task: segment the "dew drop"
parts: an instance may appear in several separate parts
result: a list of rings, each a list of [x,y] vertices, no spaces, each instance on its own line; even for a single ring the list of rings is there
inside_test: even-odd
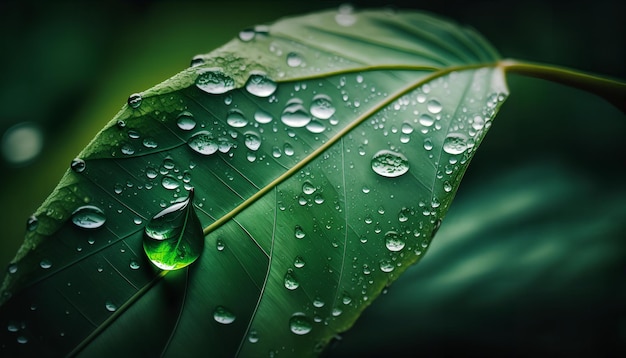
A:
[[[352,298],[346,293],[344,292],[343,296],[342,297],[342,302],[344,305],[348,305],[352,302]]]
[[[433,145],[431,140],[430,138],[426,138],[425,140],[424,138],[424,149],[428,151],[432,150],[433,149]]]
[[[426,127],[428,127],[432,126],[434,122],[434,118],[428,114],[424,113],[419,116],[419,120],[418,118],[420,124]]]
[[[215,321],[221,324],[227,325],[232,323],[236,320],[236,315],[224,307],[222,306],[217,306],[213,313],[213,317]]]
[[[270,123],[271,122],[273,118],[272,118],[271,114],[270,114],[260,109],[256,111],[254,115],[254,119],[259,123],[264,124]]]
[[[126,144],[121,147],[121,153],[127,155],[133,155],[135,152],[135,150],[133,146],[129,144]]]
[[[440,113],[442,110],[442,106],[440,102],[435,99],[432,99],[427,102],[427,107],[428,111],[434,114]]]
[[[264,74],[257,73],[255,74],[251,74],[248,79],[245,86],[247,91],[251,94],[256,96],[265,98],[270,96],[277,90],[277,85],[274,81],[269,78]]]
[[[293,147],[288,143],[285,143],[283,147],[283,151],[285,155],[289,156],[293,156],[295,152],[294,151]]]
[[[99,208],[95,206],[88,205],[77,208],[72,214],[72,222],[77,226],[81,228],[88,229],[95,229],[100,227],[106,222],[106,217],[103,211]]]
[[[473,118],[472,127],[476,130],[480,130],[484,128],[485,124],[485,120],[480,116],[476,116]]]
[[[312,185],[309,181],[305,181],[303,184],[302,189],[303,193],[308,195],[313,194],[316,190],[315,186]]]
[[[223,251],[225,249],[225,245],[223,241],[224,240],[218,239],[216,242],[216,247],[218,251]]]
[[[310,113],[314,116],[320,119],[328,119],[334,114],[336,110],[332,103],[332,101],[330,97],[324,94],[318,94],[313,97],[310,108]]]
[[[105,303],[105,307],[107,311],[112,312],[116,311],[117,309],[117,305],[116,305],[110,301],[108,301]]]
[[[205,63],[205,59],[201,56],[203,55],[197,55],[193,57],[190,63],[190,67],[195,67],[203,65]]]
[[[11,264],[9,264],[7,268],[7,271],[9,274],[13,274],[17,272],[18,271],[18,267],[17,264],[13,263]]]
[[[188,197],[175,203],[156,214],[146,225],[143,243],[145,253],[154,265],[163,270],[176,270],[192,264],[200,255],[204,246],[204,237],[203,230],[193,205],[194,189],[190,189]]]
[[[190,148],[199,153],[205,155],[210,155],[218,151],[218,145],[211,134],[207,131],[200,131],[192,136],[188,141],[188,144]]]
[[[301,268],[305,266],[305,262],[303,258],[301,256],[297,256],[294,261],[294,266],[297,268]]]
[[[395,252],[402,250],[405,246],[405,242],[404,241],[398,233],[394,231],[390,231],[385,234],[385,244],[386,248],[390,251]]]
[[[246,42],[248,42],[254,39],[256,34],[256,33],[253,28],[248,28],[239,32],[238,37],[241,41]]]
[[[195,82],[196,86],[203,91],[210,94],[221,94],[226,92],[234,88],[235,84],[234,80],[230,77],[217,68],[211,68],[209,69],[205,69],[199,72],[198,76]]]
[[[141,94],[137,93],[134,93],[129,96],[127,101],[129,106],[135,109],[139,107],[140,106],[142,101],[142,97]]]
[[[301,127],[305,127],[311,121],[311,117],[302,104],[298,102],[292,102],[287,105],[283,111],[281,117],[281,121],[290,127],[297,128]]]
[[[39,264],[41,268],[46,269],[48,269],[52,267],[52,264],[50,260],[46,259],[42,259]]]
[[[248,334],[248,341],[253,344],[258,342],[259,340],[259,339],[257,331],[253,330]]]
[[[84,160],[79,158],[76,158],[72,160],[71,165],[71,169],[75,172],[79,173],[84,171],[86,167],[86,164]]]
[[[374,155],[371,161],[371,166],[374,172],[385,177],[398,177],[408,172],[409,168],[408,159],[404,155],[388,150],[381,150]]]
[[[380,261],[380,268],[382,272],[388,273],[394,270],[394,267],[391,261],[386,259],[384,259]]]
[[[443,188],[445,192],[449,192],[452,191],[452,186],[450,182],[449,181],[445,181],[443,184]]]
[[[27,219],[26,223],[26,227],[27,231],[31,232],[35,230],[37,230],[36,229],[38,225],[38,220],[36,216],[34,215],[32,215]]]
[[[16,343],[22,344],[26,344],[28,342],[28,338],[24,336],[18,336],[16,340],[18,342]]]
[[[194,129],[196,126],[196,122],[194,118],[193,114],[187,111],[184,111],[179,114],[177,118],[177,124],[180,129],[188,131]]]
[[[297,225],[296,224],[295,231],[295,236],[297,239],[301,239],[305,237],[306,235],[301,226]]]
[[[324,306],[325,304],[325,303],[320,297],[316,297],[313,301],[313,306],[317,308],[320,308]]]
[[[326,127],[323,122],[313,119],[306,125],[306,129],[310,132],[316,134],[324,132],[326,129]]]
[[[467,148],[467,138],[464,134],[458,133],[451,133],[444,139],[443,146],[443,150],[447,153],[455,155],[456,154],[460,154],[464,152]]]
[[[412,133],[414,129],[413,128],[409,123],[403,123],[401,128],[401,132],[404,134],[408,134],[407,135]]]
[[[296,313],[290,318],[289,325],[291,332],[297,335],[304,335],[309,333],[312,329],[312,325],[308,318],[302,313]]]
[[[291,52],[287,54],[287,63],[289,67],[296,67],[300,66],[303,62],[303,58],[297,53],[295,52]]]
[[[132,270],[136,270],[140,268],[140,264],[135,260],[131,260],[129,266]]]
[[[284,279],[284,286],[289,290],[294,290],[298,288],[299,287],[299,283],[293,275],[289,271],[285,274]]]
[[[245,118],[244,114],[239,110],[234,109],[228,112],[226,120],[229,125],[235,128],[240,128],[245,127],[248,123],[248,122]]]
[[[261,144],[261,139],[257,133],[250,131],[244,134],[246,147],[251,150],[254,151],[258,150]]]
[[[180,187],[180,183],[177,179],[170,175],[167,175],[162,178],[161,183],[164,188],[170,190],[174,190],[179,188]]]
[[[152,148],[156,148],[158,145],[156,141],[152,138],[143,138],[145,139],[141,142],[144,146],[144,147],[152,149]]]

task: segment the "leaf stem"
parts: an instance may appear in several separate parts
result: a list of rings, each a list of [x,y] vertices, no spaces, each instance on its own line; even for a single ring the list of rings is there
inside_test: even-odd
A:
[[[626,114],[626,83],[622,81],[607,78],[584,73],[580,71],[551,65],[524,62],[510,59],[499,61],[498,66],[508,73],[513,73],[547,80],[584,90],[597,95],[605,99]]]

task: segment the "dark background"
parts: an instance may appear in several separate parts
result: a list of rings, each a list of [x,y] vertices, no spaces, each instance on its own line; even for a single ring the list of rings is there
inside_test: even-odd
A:
[[[626,188],[625,115],[595,96],[544,81],[512,75],[508,77],[511,94],[470,167],[451,210],[425,259],[398,280],[328,352],[329,356],[543,356],[567,354],[571,356],[626,356]],[[13,126],[22,125],[42,135],[42,150],[33,159],[17,163],[0,157],[0,227],[4,229],[0,244],[0,266],[7,265],[22,241],[26,218],[39,206],[55,186],[71,160],[116,113],[131,93],[145,90],[187,67],[193,54],[206,53],[231,39],[244,27],[310,11],[336,7],[342,2],[326,1],[302,2],[291,1],[218,3],[158,1],[100,2],[4,2],[0,3],[0,132],[3,142]],[[419,8],[439,14],[479,30],[505,57],[556,64],[625,79],[626,37],[623,1],[476,1],[352,2],[356,8],[390,5],[397,8]]]

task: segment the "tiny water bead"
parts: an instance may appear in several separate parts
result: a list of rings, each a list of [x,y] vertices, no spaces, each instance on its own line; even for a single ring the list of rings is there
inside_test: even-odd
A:
[[[134,109],[138,108],[141,104],[142,102],[142,98],[141,94],[137,93],[134,93],[129,96],[127,101],[129,106]]]
[[[446,153],[455,155],[460,154],[466,151],[468,146],[467,143],[467,136],[461,133],[450,133],[444,140],[443,145],[443,149]]]
[[[154,265],[163,270],[176,270],[187,266],[194,262],[200,255],[204,246],[204,236],[202,227],[193,205],[194,190],[192,187],[186,199],[177,202],[161,211],[152,218],[145,227],[143,245],[146,255]]]
[[[221,69],[215,68],[208,68],[210,69],[205,69],[199,72],[195,82],[196,86],[203,91],[210,94],[221,94],[231,90],[235,87],[235,83],[233,79],[224,73]]]
[[[334,106],[332,105],[332,101],[330,97],[324,94],[319,94],[314,96],[310,107],[310,113],[314,116],[320,119],[328,119],[334,114],[336,110]]]
[[[74,225],[81,228],[86,229],[95,229],[100,227],[106,222],[106,217],[103,211],[99,208],[95,206],[89,205],[81,206],[72,213],[72,217],[71,219]]]
[[[246,83],[245,87],[247,91],[251,94],[262,98],[271,96],[277,90],[277,85],[274,81],[269,78],[264,74],[260,73],[256,73],[250,75]]]
[[[232,323],[236,320],[236,315],[229,310],[223,306],[217,306],[214,311],[213,313],[213,317],[215,321],[221,324],[227,325]]]
[[[297,67],[302,65],[303,61],[303,59],[298,53],[294,52],[289,52],[291,53],[288,53],[286,58],[287,62],[288,67]]]
[[[228,112],[226,119],[227,123],[232,127],[236,128],[240,128],[245,127],[248,123],[248,122],[244,115],[240,110],[234,109]]]
[[[196,126],[196,122],[192,113],[187,111],[185,111],[180,113],[177,117],[177,124],[180,129],[188,131],[194,129]]]
[[[200,131],[192,136],[188,141],[188,146],[192,149],[198,153],[205,155],[210,155],[218,151],[219,147],[217,141],[213,137],[211,133],[207,131]]]
[[[304,313],[296,313],[289,319],[289,325],[291,332],[297,335],[304,335],[309,333],[312,329],[312,325],[309,319],[306,317]]]
[[[86,167],[86,164],[84,160],[79,158],[74,158],[76,159],[73,159],[70,166],[73,171],[79,173],[84,171]]]
[[[384,177],[398,177],[408,172],[409,168],[409,163],[407,158],[403,154],[387,150],[381,150],[374,155],[371,161],[372,170],[376,173]]]

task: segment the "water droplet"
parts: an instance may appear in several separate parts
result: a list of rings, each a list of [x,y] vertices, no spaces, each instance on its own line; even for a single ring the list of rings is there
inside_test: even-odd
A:
[[[244,114],[239,110],[234,109],[228,112],[226,120],[229,125],[235,128],[240,128],[245,127],[248,123],[248,122],[245,118]]]
[[[214,309],[213,317],[216,322],[226,325],[234,322],[236,318],[236,315],[224,307],[222,306],[217,306],[215,310]]]
[[[300,256],[297,256],[294,261],[294,265],[296,268],[300,268],[304,267],[305,263],[304,259]]]
[[[46,259],[42,259],[40,262],[40,267],[44,269],[48,269],[52,267],[52,264],[50,260]]]
[[[214,139],[210,132],[206,131],[200,131],[193,136],[188,140],[188,144],[190,148],[199,153],[205,155],[210,155],[216,152],[219,148],[217,143]]]
[[[434,118],[428,114],[424,113],[420,115],[418,120],[420,124],[426,127],[431,127],[434,122]]]
[[[404,208],[399,212],[398,217],[398,221],[400,222],[404,222],[408,221],[410,213],[410,210],[406,208]]]
[[[285,143],[283,147],[283,151],[285,155],[290,156],[294,155],[294,153],[295,153],[293,148],[289,143]]]
[[[297,225],[296,224],[295,231],[295,236],[297,239],[301,239],[305,237],[306,236],[304,231],[303,230],[301,226]]]
[[[303,58],[297,53],[295,52],[291,52],[287,54],[287,63],[289,67],[296,67],[300,66],[303,62]]]
[[[219,69],[215,68],[211,68],[202,70],[198,75],[195,82],[196,86],[203,91],[210,94],[221,94],[226,92],[234,88],[235,84],[234,80],[228,76]]]
[[[454,155],[463,153],[467,148],[467,138],[464,134],[458,133],[450,133],[444,140],[443,144],[443,148],[445,152],[449,153]]]
[[[258,342],[259,340],[258,334],[257,331],[253,330],[251,330],[248,335],[248,341],[253,344]]]
[[[259,123],[264,124],[270,123],[271,122],[273,118],[272,118],[271,114],[270,114],[260,109],[256,111],[254,115],[254,119]]]
[[[380,261],[380,268],[382,272],[388,273],[394,270],[394,267],[391,261],[386,259],[384,259]]]
[[[216,242],[216,247],[218,251],[223,251],[225,249],[225,245],[223,241],[224,240],[218,239]]]
[[[385,244],[386,248],[390,251],[395,252],[402,250],[405,246],[405,242],[404,241],[398,233],[394,231],[390,231],[385,234]]]
[[[289,325],[291,332],[297,335],[304,335],[309,333],[312,329],[312,325],[308,318],[302,313],[296,313],[290,318]]]
[[[321,204],[324,203],[324,199],[322,195],[320,194],[316,194],[314,198],[314,202],[317,204]]]
[[[485,120],[480,116],[476,116],[473,118],[472,127],[476,130],[480,130],[484,128],[485,124]]]
[[[414,129],[413,128],[409,123],[403,123],[401,128],[401,132],[404,134],[408,134],[407,135],[412,133]]]
[[[77,208],[72,214],[72,222],[77,226],[86,229],[95,229],[100,227],[106,222],[106,217],[103,211],[99,208],[95,206],[88,205]]]
[[[256,34],[256,33],[253,28],[248,28],[239,32],[238,37],[241,41],[246,42],[248,42],[254,39]]]
[[[448,181],[444,181],[443,186],[445,192],[448,192],[452,191],[452,186],[450,182]]]
[[[258,150],[261,144],[261,139],[257,133],[250,131],[245,133],[245,144],[247,148],[253,151],[254,151]]]
[[[162,178],[161,183],[164,188],[170,190],[174,190],[180,187],[180,183],[177,179],[170,175],[167,175]]]
[[[289,290],[294,290],[298,288],[299,287],[299,283],[296,279],[292,274],[292,273],[288,271],[285,275],[284,278],[284,286]]]
[[[142,97],[141,94],[137,93],[134,93],[129,96],[127,101],[129,106],[135,109],[139,107],[140,106],[142,101]]]
[[[142,143],[146,148],[156,148],[158,145],[156,141],[152,138],[144,138],[144,141],[143,139]]]
[[[36,216],[32,215],[27,219],[26,223],[26,227],[27,231],[31,232],[35,230],[37,230],[36,229],[38,225],[38,220]]]
[[[84,160],[79,158],[76,158],[72,160],[71,165],[71,169],[75,172],[79,173],[84,171],[86,167],[86,164]]]
[[[205,60],[202,55],[197,55],[193,57],[190,63],[190,67],[195,67],[203,65],[205,62]]]
[[[121,153],[127,155],[133,155],[135,152],[135,150],[133,146],[129,144],[124,144],[121,148]]]
[[[245,85],[246,89],[249,93],[258,97],[269,97],[275,92],[277,88],[277,84],[272,80],[265,75],[260,73],[250,75]]]
[[[316,190],[315,186],[312,185],[309,181],[305,181],[303,184],[302,189],[303,193],[308,195],[313,194]]]
[[[314,116],[320,119],[328,119],[334,114],[336,110],[332,103],[332,101],[330,97],[324,94],[319,94],[314,96],[310,107],[310,113]]]
[[[177,118],[177,124],[180,129],[188,131],[194,129],[196,125],[196,122],[194,118],[193,114],[187,111],[183,111],[185,112],[180,113]]]
[[[342,26],[348,27],[354,24],[357,20],[356,16],[353,12],[353,7],[348,4],[344,4],[339,7],[339,11],[335,16],[336,23]]]
[[[26,344],[28,342],[28,338],[24,336],[18,336],[16,340],[19,344]]]
[[[140,268],[140,264],[135,260],[131,260],[129,266],[132,270],[136,270]]]
[[[189,192],[189,196],[185,199],[177,202],[156,214],[145,227],[145,233],[143,243],[144,251],[153,264],[164,270],[175,270],[188,266],[199,257],[204,245],[204,236],[202,227],[194,208],[193,203],[194,192],[193,187]]]
[[[305,127],[311,121],[311,117],[304,107],[300,102],[292,102],[287,104],[281,115],[281,121],[285,124],[291,127],[297,128],[301,127]]]
[[[440,102],[435,99],[432,99],[427,102],[427,107],[428,111],[434,114],[440,113],[442,110],[442,106]]]
[[[13,263],[11,264],[9,264],[7,268],[7,271],[9,274],[13,274],[17,272],[18,271],[18,267],[17,264]]]
[[[309,132],[314,133],[321,133],[325,131],[326,127],[324,123],[318,120],[312,119],[306,126],[306,128]]]
[[[371,162],[371,166],[374,172],[385,177],[398,177],[408,172],[409,168],[408,159],[404,155],[388,150],[381,150],[374,155]]]
[[[108,301],[105,303],[105,307],[107,311],[112,312],[116,311],[117,309],[117,305],[116,305],[110,301]]]

